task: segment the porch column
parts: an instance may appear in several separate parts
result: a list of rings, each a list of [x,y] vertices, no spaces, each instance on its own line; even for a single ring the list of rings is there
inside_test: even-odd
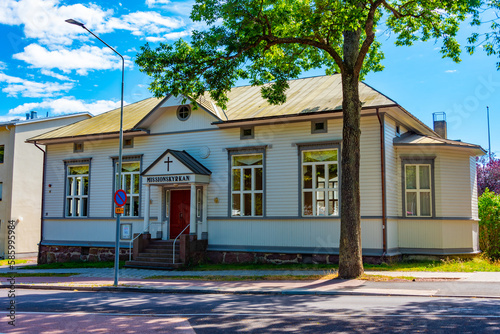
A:
[[[196,187],[194,183],[191,184],[190,209],[190,234],[196,234],[197,230],[196,204]]]
[[[145,200],[144,219],[144,226],[143,231],[145,231],[149,232],[149,228],[150,210],[150,184],[146,184],[145,191]]]
[[[201,235],[201,239],[208,238],[208,223],[207,219],[208,215],[208,187],[207,185],[203,185],[202,196],[202,222],[203,220]]]

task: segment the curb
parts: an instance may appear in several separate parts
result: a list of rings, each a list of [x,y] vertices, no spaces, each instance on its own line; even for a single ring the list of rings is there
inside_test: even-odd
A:
[[[319,291],[297,290],[269,290],[265,291],[259,290],[246,290],[242,291],[230,290],[224,290],[202,289],[197,288],[189,289],[174,289],[168,288],[164,289],[152,288],[126,287],[90,287],[84,286],[80,287],[60,286],[34,285],[16,285],[16,288],[20,289],[72,291],[105,292],[155,293],[164,294],[222,294],[245,295],[316,295],[318,296],[323,295],[327,296],[340,295],[380,296],[415,297],[457,298],[471,298],[494,299],[500,299],[500,296],[464,295],[445,295],[400,293],[380,292],[367,292],[345,291]]]

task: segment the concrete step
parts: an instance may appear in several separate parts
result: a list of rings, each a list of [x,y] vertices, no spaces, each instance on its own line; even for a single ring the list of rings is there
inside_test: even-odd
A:
[[[159,259],[145,258],[138,257],[133,261],[146,262],[153,264],[162,263],[167,264],[171,264],[173,263],[172,258],[163,258]],[[179,258],[176,258],[176,263],[180,263]]]
[[[146,252],[140,253],[137,255],[141,257],[152,258],[159,258],[172,257],[172,251],[168,251],[170,252]],[[177,251],[175,255],[178,257],[179,255]]]
[[[155,263],[140,261],[126,261],[125,266],[125,267],[130,268],[152,269],[169,270],[173,270],[178,268],[182,266],[182,264],[175,264],[175,265],[171,263],[170,264],[162,263]]]
[[[172,248],[166,249],[157,249],[147,248],[141,253],[147,253],[164,254],[168,254],[168,253],[172,254]],[[179,253],[179,248],[176,248],[176,253]]]
[[[169,245],[165,244],[150,244],[146,247],[152,249],[168,249],[172,250],[172,244]],[[179,244],[177,244],[175,246],[177,250],[180,247]]]

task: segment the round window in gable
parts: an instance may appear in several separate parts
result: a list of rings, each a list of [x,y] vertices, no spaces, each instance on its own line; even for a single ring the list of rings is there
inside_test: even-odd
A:
[[[177,111],[177,116],[180,121],[185,121],[190,117],[191,111],[190,106],[186,105],[182,105],[184,106],[180,106]]]

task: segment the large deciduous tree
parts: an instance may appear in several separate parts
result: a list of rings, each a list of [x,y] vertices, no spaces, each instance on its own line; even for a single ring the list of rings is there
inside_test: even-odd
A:
[[[416,41],[434,39],[442,41],[441,54],[459,62],[460,47],[455,39],[460,23],[469,15],[477,16],[478,0],[378,0],[366,1],[315,0],[197,0],[191,14],[191,20],[204,23],[205,28],[192,34],[190,42],[179,40],[172,44],[162,44],[153,50],[148,44],[142,47],[136,61],[142,71],[153,78],[150,88],[157,98],[168,94],[189,96],[196,99],[207,92],[224,109],[227,102],[227,93],[238,79],[246,79],[253,85],[262,86],[261,93],[271,104],[280,104],[286,101],[287,80],[299,77],[302,72],[315,68],[323,68],[327,74],[341,73],[343,101],[343,122],[340,256],[339,261],[339,278],[355,278],[363,273],[361,247],[359,169],[360,163],[360,119],[361,103],[359,98],[358,83],[368,71],[380,71],[384,67],[379,63],[383,58],[379,43],[376,39],[377,27],[395,34],[397,45],[410,45]]]

